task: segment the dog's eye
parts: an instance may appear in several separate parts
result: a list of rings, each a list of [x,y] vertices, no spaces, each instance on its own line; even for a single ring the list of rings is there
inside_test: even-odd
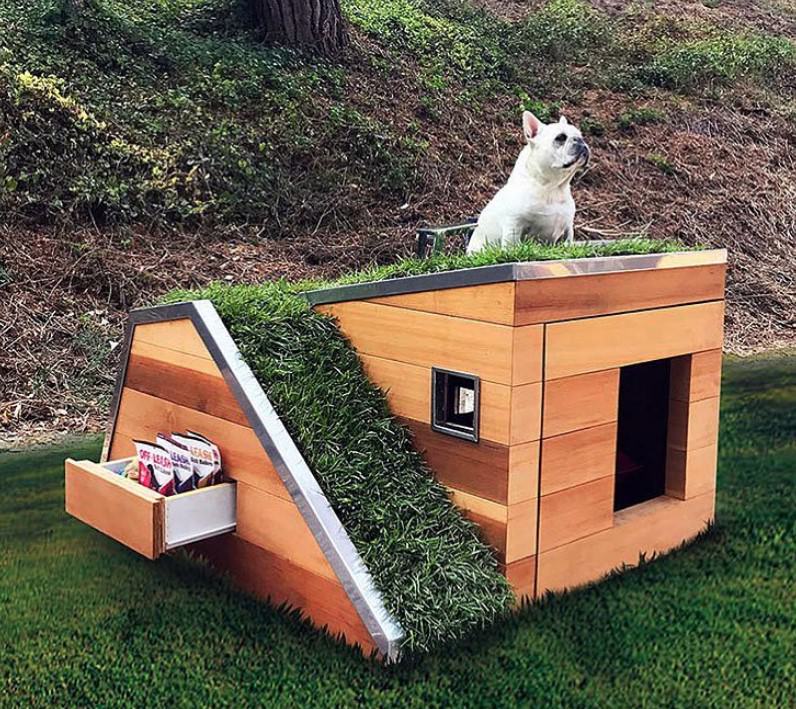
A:
[[[567,139],[567,135],[565,133],[561,133],[555,138],[555,142],[559,144],[561,144],[565,143]]]

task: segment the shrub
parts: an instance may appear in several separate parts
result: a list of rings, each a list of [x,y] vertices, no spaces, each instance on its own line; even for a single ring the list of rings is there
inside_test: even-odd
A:
[[[746,76],[766,76],[770,79],[796,70],[796,45],[786,38],[758,35],[740,35],[721,33],[707,38],[675,42],[664,40],[649,62],[640,68],[640,76],[649,83],[673,89],[688,89],[716,83],[726,84]]]

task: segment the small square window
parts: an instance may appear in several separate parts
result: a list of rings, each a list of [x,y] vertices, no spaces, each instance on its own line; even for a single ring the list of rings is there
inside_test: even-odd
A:
[[[480,379],[473,375],[432,368],[432,430],[475,442],[478,442],[479,414],[479,401]]]

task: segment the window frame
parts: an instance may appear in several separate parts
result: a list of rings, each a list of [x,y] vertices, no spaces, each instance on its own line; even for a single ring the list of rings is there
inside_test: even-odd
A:
[[[480,413],[480,377],[470,373],[456,371],[438,367],[432,367],[431,386],[431,427],[433,431],[475,443],[479,443]],[[474,399],[473,404],[473,427],[462,426],[445,420],[440,420],[438,405],[440,393],[447,399],[450,379],[451,376],[469,380],[472,382]],[[440,392],[440,377],[445,377],[445,385],[444,390]]]

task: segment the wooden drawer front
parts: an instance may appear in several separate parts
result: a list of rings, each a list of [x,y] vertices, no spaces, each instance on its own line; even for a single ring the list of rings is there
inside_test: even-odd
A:
[[[192,542],[233,531],[236,523],[235,502],[236,490],[234,483],[227,483],[170,497],[166,497],[125,478],[114,472],[124,467],[129,460],[116,461],[103,465],[87,461],[76,461],[66,460],[65,483],[65,505],[67,513],[148,558],[153,560],[167,551]]]

